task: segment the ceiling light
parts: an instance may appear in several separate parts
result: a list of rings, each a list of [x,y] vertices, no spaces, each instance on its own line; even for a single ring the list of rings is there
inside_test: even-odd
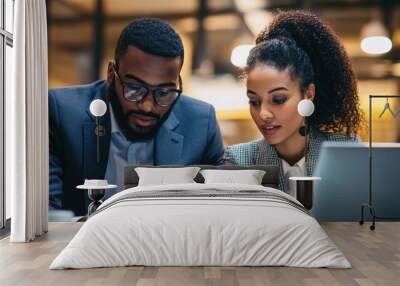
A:
[[[372,54],[382,54],[386,53],[390,51],[392,47],[392,42],[388,36],[388,32],[380,20],[373,20],[364,26],[361,32],[361,38],[362,36],[361,44],[361,48],[365,53]]]

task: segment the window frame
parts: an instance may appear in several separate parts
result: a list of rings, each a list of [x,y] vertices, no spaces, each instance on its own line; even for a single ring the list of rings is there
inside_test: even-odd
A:
[[[15,15],[15,0],[0,0],[0,11],[1,15],[0,20],[0,237],[8,234],[10,230],[10,219],[7,219],[6,214],[7,214],[6,209],[7,205],[6,204],[5,173],[5,126],[6,128],[5,119],[5,96],[6,88],[5,84],[6,62],[6,46],[13,48],[13,34],[6,30],[6,21],[7,21],[5,13],[6,7],[6,1],[11,1],[13,6],[13,11],[14,15],[12,15],[13,19]],[[14,30],[14,27],[11,28]]]

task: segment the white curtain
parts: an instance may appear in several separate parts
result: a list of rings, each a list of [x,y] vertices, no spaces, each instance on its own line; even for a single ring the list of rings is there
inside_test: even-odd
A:
[[[16,0],[15,6],[13,50],[14,56],[13,85],[13,92],[6,100],[6,187],[11,189],[11,233],[10,242],[28,242],[48,231],[48,225],[48,94],[47,27],[45,0]]]

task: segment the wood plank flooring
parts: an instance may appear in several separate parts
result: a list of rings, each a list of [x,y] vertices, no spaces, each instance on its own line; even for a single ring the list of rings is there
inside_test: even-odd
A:
[[[222,285],[231,286],[294,285],[359,285],[363,286],[378,285],[387,286],[400,285],[400,222],[378,222],[375,231],[369,231],[369,223],[361,226],[354,222],[348,223],[339,223],[326,223],[322,225],[331,238],[344,253],[352,264],[353,268],[348,270],[336,269],[314,269],[279,267],[130,267],[77,270],[48,270],[49,265],[58,253],[63,249],[80,227],[81,223],[50,223],[48,234],[31,243],[25,244],[11,244],[7,238],[0,241],[0,286],[33,285],[66,285],[70,286],[81,285],[104,285],[169,286],[192,285],[205,286]]]

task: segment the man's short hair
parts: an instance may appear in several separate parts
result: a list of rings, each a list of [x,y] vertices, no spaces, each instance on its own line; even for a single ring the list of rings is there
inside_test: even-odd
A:
[[[158,56],[170,58],[179,57],[181,58],[183,64],[184,52],[183,44],[180,37],[169,24],[159,19],[151,18],[140,18],[142,19],[135,20],[128,24],[123,30],[118,40],[115,52],[115,59],[117,63],[120,59],[127,51],[129,45],[132,45],[147,53]]]

